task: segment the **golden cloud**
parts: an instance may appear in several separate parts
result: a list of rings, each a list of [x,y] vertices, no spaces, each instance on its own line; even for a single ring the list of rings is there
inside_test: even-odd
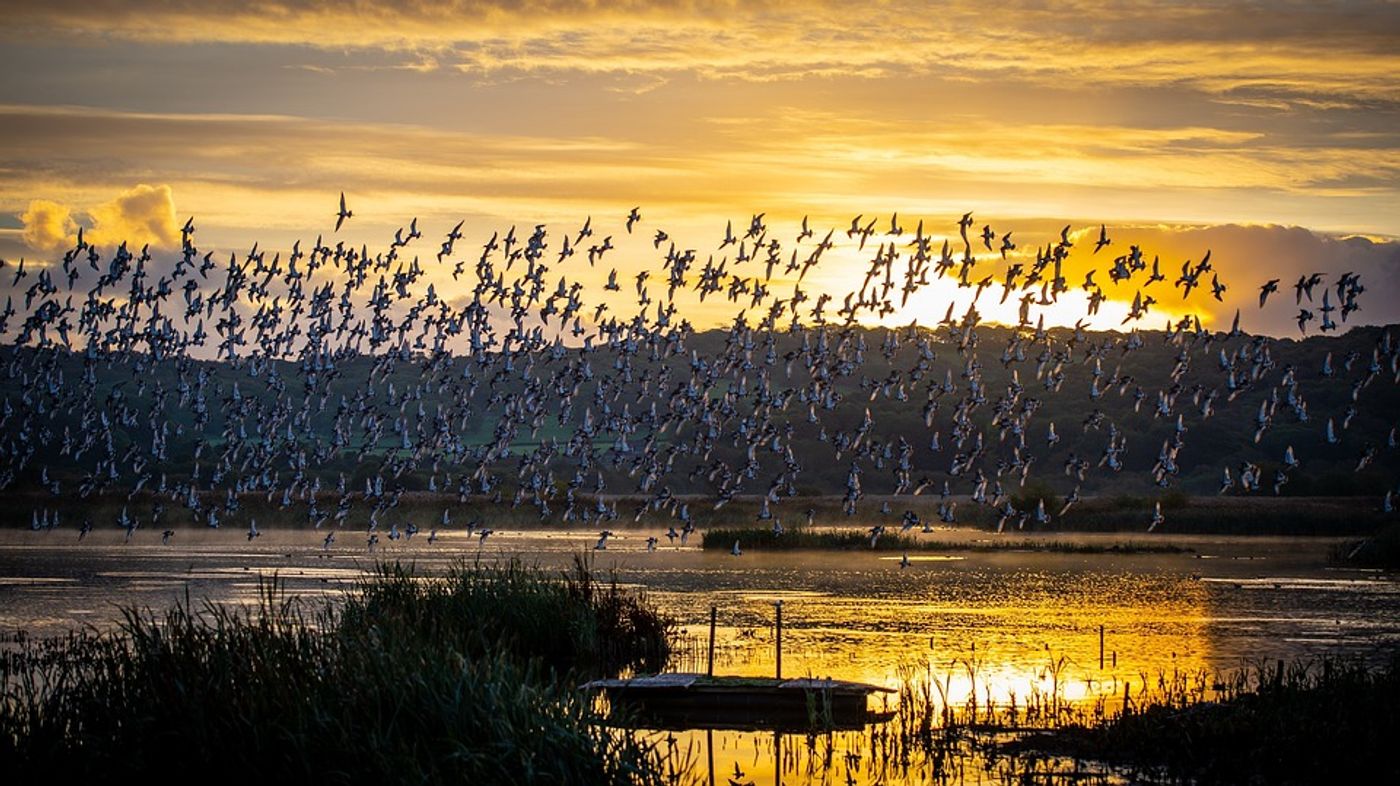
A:
[[[108,202],[97,206],[88,211],[94,223],[90,235],[92,243],[114,245],[125,242],[134,247],[146,245],[169,248],[179,244],[179,225],[176,219],[172,188],[168,185],[153,186],[140,184]]]
[[[72,209],[55,201],[36,199],[30,202],[28,208],[19,216],[23,225],[21,240],[32,249],[43,252],[53,251],[70,245],[77,226],[72,217]]]
[[[176,219],[172,188],[168,185],[155,186],[139,184],[109,201],[95,206],[85,211],[91,225],[84,236],[87,241],[99,246],[125,243],[136,248],[147,245],[159,248],[171,248],[179,245],[180,233]],[[23,226],[21,237],[24,243],[36,251],[50,252],[71,246],[76,240],[77,224],[74,207],[46,199],[34,199],[20,216]]]

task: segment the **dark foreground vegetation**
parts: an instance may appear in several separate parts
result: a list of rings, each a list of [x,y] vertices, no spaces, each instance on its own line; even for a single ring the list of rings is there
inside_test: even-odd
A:
[[[1186,690],[1142,709],[1129,709],[1114,717],[1069,725],[1052,732],[1031,736],[1003,748],[1003,752],[1023,758],[1045,755],[1102,761],[1130,767],[1145,775],[1208,784],[1400,783],[1400,760],[1392,750],[1400,734],[1400,653],[1394,653],[1381,667],[1337,660],[1257,667],[1239,672],[1228,684],[1213,686],[1214,701]]]
[[[132,610],[114,633],[76,632],[62,639],[26,641],[0,655],[0,767],[8,782],[76,782],[96,777],[120,780],[193,774],[208,782],[599,784],[660,782],[661,762],[652,748],[631,736],[597,726],[593,707],[574,688],[579,678],[628,668],[658,669],[666,662],[669,623],[640,598],[597,581],[581,560],[573,573],[561,579],[515,563],[500,567],[460,565],[443,578],[422,579],[401,566],[384,566],[339,606],[310,609],[269,586],[256,609],[184,603],[159,616]]]

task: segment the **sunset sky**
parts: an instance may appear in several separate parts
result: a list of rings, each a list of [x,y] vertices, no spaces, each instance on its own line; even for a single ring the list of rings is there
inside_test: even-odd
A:
[[[1171,274],[1209,249],[1230,289],[1223,303],[1194,303],[1218,322],[1242,307],[1245,328],[1297,336],[1291,283],[1301,272],[1360,273],[1367,290],[1351,323],[1400,322],[1400,4],[1385,2],[1044,3],[762,2],[448,2],[172,0],[4,2],[0,59],[0,258],[52,261],[82,224],[95,242],[178,243],[178,226],[196,215],[201,248],[282,247],[332,231],[337,197],[344,190],[356,216],[342,233],[349,241],[383,245],[414,216],[425,236],[415,252],[431,258],[446,230],[464,218],[469,259],[492,230],[543,223],[570,233],[590,214],[601,233],[620,235],[628,209],[641,206],[644,226],[611,260],[621,269],[656,265],[649,238],[657,227],[704,255],[714,250],[728,220],[741,228],[759,211],[786,240],[804,215],[841,235],[856,214],[948,235],[963,212],[1015,236],[1024,254],[1071,224],[1087,239],[1105,222],[1119,252],[1136,241]],[[819,285],[855,287],[869,253],[850,249],[822,264]],[[936,287],[899,317],[936,322],[953,290]],[[1278,302],[1259,314],[1257,288],[1267,278],[1283,278]],[[1076,288],[1091,263],[1083,242],[1069,283]],[[1134,290],[1104,290],[1124,307]],[[607,271],[578,272],[590,284]]]

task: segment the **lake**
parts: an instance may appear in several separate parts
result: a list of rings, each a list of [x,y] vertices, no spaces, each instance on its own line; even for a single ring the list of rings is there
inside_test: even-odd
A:
[[[774,604],[782,602],[784,676],[827,676],[897,687],[907,678],[937,682],[951,704],[962,705],[971,693],[997,704],[1049,696],[1068,703],[1120,703],[1125,686],[1137,696],[1163,678],[1230,670],[1251,663],[1335,655],[1370,657],[1400,644],[1400,576],[1328,566],[1329,540],[1212,537],[1153,539],[1192,548],[1185,554],[1069,554],[1034,552],[917,552],[902,569],[899,554],[876,551],[743,553],[670,546],[664,538],[655,553],[644,549],[649,530],[620,529],[605,551],[593,551],[595,532],[546,528],[494,534],[483,542],[458,530],[429,543],[423,533],[367,552],[362,532],[341,531],[332,549],[321,549],[322,532],[270,529],[251,542],[239,531],[185,528],[163,547],[158,534],[138,531],[128,544],[122,531],[94,531],[80,544],[73,530],[0,532],[0,630],[50,636],[79,625],[110,626],[130,604],[159,610],[186,596],[221,603],[248,603],[274,574],[294,596],[333,597],[349,588],[379,559],[411,560],[427,575],[459,559],[501,560],[516,557],[551,568],[567,568],[578,552],[588,551],[596,571],[642,590],[681,625],[690,646],[680,667],[702,671],[710,607],[718,608],[716,673],[768,675],[775,673]],[[845,754],[870,744],[869,734],[849,733],[824,754],[804,738],[740,732],[688,732],[670,738],[693,766],[688,776],[704,781],[711,772],[740,781],[820,782],[858,771],[860,781],[891,777],[851,763]],[[989,538],[978,530],[940,530],[939,540]],[[1109,543],[1127,539],[1119,536],[1056,536]],[[908,771],[895,780],[918,782]],[[829,766],[811,770],[813,757]]]

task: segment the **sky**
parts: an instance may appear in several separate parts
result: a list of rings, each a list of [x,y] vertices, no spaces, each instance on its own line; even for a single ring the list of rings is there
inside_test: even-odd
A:
[[[793,238],[803,217],[843,242],[812,280],[837,292],[857,286],[871,254],[843,236],[856,215],[955,238],[962,213],[1018,240],[1012,262],[1072,228],[1071,284],[1136,242],[1171,275],[1209,250],[1227,291],[1157,307],[1164,314],[1195,312],[1219,326],[1240,309],[1245,330],[1297,335],[1291,281],[1305,273],[1359,273],[1366,290],[1349,325],[1400,322],[1400,4],[1393,2],[900,2],[482,1],[0,0],[0,258],[50,264],[82,226],[91,242],[176,246],[186,217],[196,216],[201,248],[282,248],[331,233],[341,191],[356,214],[337,238],[381,248],[414,217],[425,235],[418,253],[431,258],[445,232],[465,220],[463,247],[478,248],[491,232],[543,223],[571,234],[587,217],[621,244],[609,261],[623,273],[657,265],[651,235],[661,228],[682,247],[715,254],[727,222],[742,228],[760,211],[776,237]],[[969,291],[937,281],[889,320],[931,324]],[[1115,327],[1136,289],[1107,286],[1108,304],[1095,326]],[[1258,286],[1281,277],[1281,297],[1260,311]],[[730,313],[712,304],[685,315],[703,326]],[[636,237],[626,237],[622,220],[635,205],[644,217]],[[1071,323],[1078,313],[1072,296],[1046,319]],[[1102,223],[1115,243],[1096,256],[1089,249]],[[584,268],[575,274],[592,291],[607,273]],[[985,252],[985,273],[1005,269],[997,254]],[[1014,308],[988,308],[992,318],[1015,319]]]

